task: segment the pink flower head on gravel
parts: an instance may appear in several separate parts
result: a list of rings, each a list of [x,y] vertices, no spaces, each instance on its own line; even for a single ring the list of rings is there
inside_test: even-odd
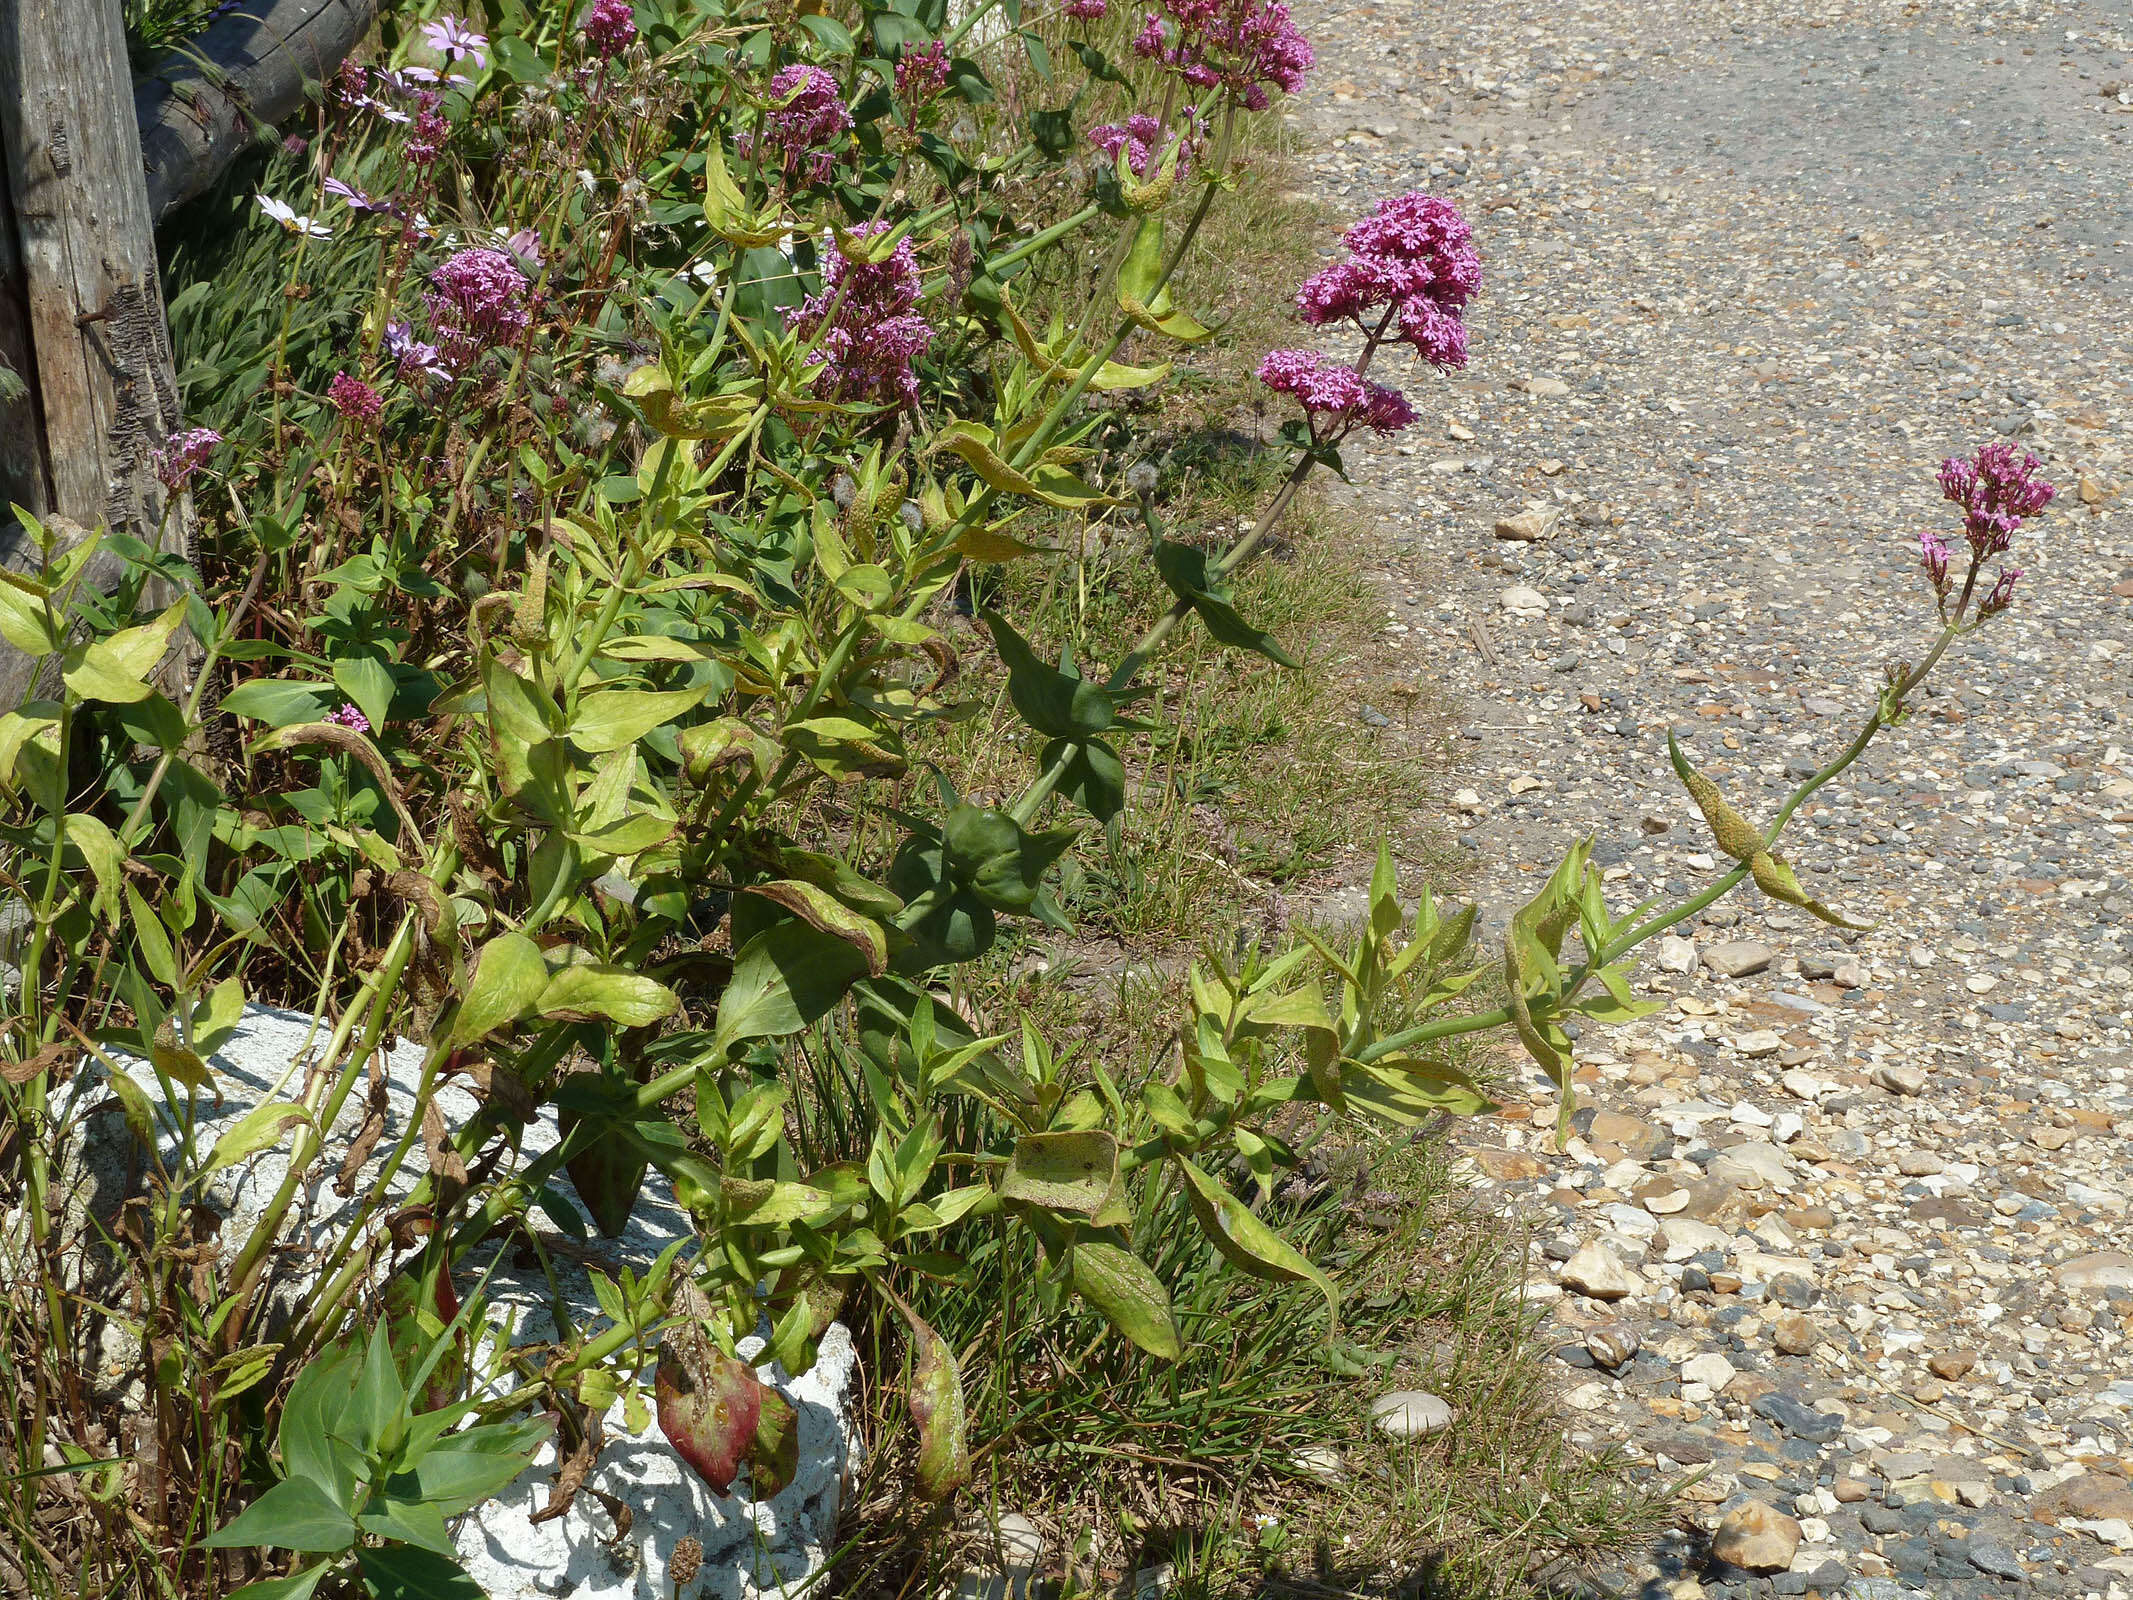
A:
[[[1322,443],[1336,441],[1360,421],[1381,434],[1393,434],[1413,423],[1414,410],[1400,391],[1364,379],[1347,367],[1316,350],[1273,350],[1263,360],[1257,375],[1272,391],[1293,397],[1304,408],[1314,439]]]
[[[1351,258],[1312,275],[1298,290],[1297,303],[1302,320],[1313,325],[1352,320],[1367,333],[1374,332],[1364,315],[1381,307],[1388,308],[1379,324],[1400,341],[1412,345],[1422,358],[1447,369],[1465,365],[1468,341],[1461,313],[1481,283],[1482,269],[1469,224],[1455,205],[1418,191],[1385,200],[1343,234]]]
[[[633,12],[626,0],[594,0],[582,23],[582,33],[588,49],[601,59],[608,60],[620,55],[637,37],[637,27]]]
[[[1309,43],[1292,22],[1286,0],[1161,0],[1161,13],[1149,12],[1132,46],[1139,55],[1161,62],[1195,88],[1219,87],[1236,102],[1255,112],[1271,104],[1270,88],[1292,95],[1300,91],[1314,56]]]
[[[183,489],[214,449],[223,442],[223,436],[212,428],[196,428],[173,435],[154,453],[155,468],[159,479],[168,491],[175,493]]]
[[[362,734],[369,734],[372,730],[372,725],[362,711],[352,703],[345,703],[336,710],[327,714],[323,721],[345,727]]]
[[[2002,440],[1981,446],[1971,458],[1950,458],[1944,461],[1937,476],[1945,499],[1964,508],[1966,534],[1979,559],[2006,551],[2023,520],[2042,510],[2055,497],[2055,486],[2035,476],[2042,461]]]
[[[511,344],[524,333],[530,321],[527,280],[507,253],[487,248],[468,248],[453,254],[433,272],[425,298],[437,330],[443,365],[455,372],[465,369],[488,347]]]
[[[2010,604],[2015,587],[2024,574],[2025,569],[2002,567],[1998,572],[1993,586],[1980,604],[1978,615],[1981,620],[2005,610]]]
[[[1938,596],[1945,597],[1949,588],[1951,547],[1938,531],[1927,530],[1920,533],[1920,564]]]
[[[919,47],[905,49],[897,59],[894,71],[896,94],[909,106],[928,101],[940,93],[948,79],[951,63],[946,46],[936,40]]]
[[[359,430],[366,429],[376,422],[383,410],[383,400],[376,390],[362,380],[342,371],[336,373],[328,388],[327,399],[340,415]]]
[[[771,104],[765,118],[763,143],[777,152],[787,181],[803,176],[810,183],[825,181],[836,162],[826,146],[852,127],[852,117],[835,79],[823,68],[793,63],[772,76],[767,90]],[[736,141],[743,156],[754,154],[754,138],[744,133]]]
[[[868,401],[915,406],[920,392],[911,363],[928,349],[936,330],[914,311],[922,287],[911,240],[906,236],[882,262],[854,261],[838,249],[831,248],[824,263],[824,288],[790,313],[790,328],[799,335],[817,341],[808,362],[827,369],[816,391],[839,401]],[[861,239],[881,234],[890,225],[878,220],[858,230]]]

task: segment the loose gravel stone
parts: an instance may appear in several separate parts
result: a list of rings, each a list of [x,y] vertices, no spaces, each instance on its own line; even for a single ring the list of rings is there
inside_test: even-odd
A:
[[[1728,1513],[1719,1524],[1712,1539],[1712,1554],[1731,1565],[1754,1571],[1778,1571],[1789,1566],[1802,1541],[1802,1526],[1798,1521],[1760,1501],[1750,1501]]]
[[[1392,1391],[1374,1400],[1371,1406],[1372,1419],[1378,1430],[1393,1438],[1422,1438],[1441,1431],[1451,1424],[1455,1415],[1453,1407],[1441,1397],[1422,1391]]]

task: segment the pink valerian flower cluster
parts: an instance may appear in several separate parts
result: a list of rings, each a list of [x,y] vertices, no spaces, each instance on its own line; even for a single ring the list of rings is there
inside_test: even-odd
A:
[[[581,31],[588,50],[602,60],[610,60],[622,53],[636,40],[637,28],[633,12],[625,0],[595,0],[584,18]]]
[[[450,134],[450,123],[441,110],[441,96],[434,91],[423,91],[415,97],[417,108],[405,150],[408,159],[419,168],[428,168],[440,158]]]
[[[761,142],[764,155],[775,155],[788,182],[799,180],[815,184],[826,180],[837,161],[828,146],[853,126],[852,117],[834,77],[816,66],[795,64],[781,69],[768,83],[770,107],[765,117]],[[736,138],[736,147],[744,158],[757,155],[756,137],[744,133]]]
[[[2012,443],[1998,441],[1984,445],[1970,458],[1945,459],[1937,476],[1945,499],[1964,508],[1965,533],[1980,558],[2006,552],[2023,520],[2040,512],[2056,494],[2055,486],[2034,476],[2042,464],[2033,454],[2017,453]]]
[[[1936,530],[1925,530],[1919,534],[1920,564],[1937,596],[1944,600],[1951,587],[1950,568],[1952,548],[1944,537]]]
[[[184,431],[171,436],[154,453],[153,459],[157,475],[167,492],[176,493],[183,489],[217,446],[223,442],[223,436],[216,430],[204,427]]]
[[[1993,616],[2009,607],[2015,587],[2024,574],[2026,569],[2003,566],[1998,572],[1993,586],[1980,603],[1978,615],[1981,620]]]
[[[1964,596],[1970,593],[1980,566],[1988,558],[2005,553],[2024,521],[2042,511],[2056,495],[2056,486],[2035,476],[2043,462],[2003,440],[1982,445],[1971,458],[1946,458],[1937,476],[1945,499],[1963,508],[1964,533],[1971,549],[1970,571],[1964,580]],[[1954,547],[1942,534],[1929,531],[1920,535],[1920,563],[1944,608],[1954,584],[1950,571]],[[2025,569],[2002,566],[1978,605],[1977,618],[1983,620],[2007,609]]]
[[[1368,336],[1390,338],[1412,345],[1420,357],[1446,369],[1462,367],[1467,359],[1467,335],[1461,313],[1481,284],[1482,268],[1469,223],[1452,203],[1418,192],[1387,199],[1342,235],[1351,257],[1314,274],[1298,289],[1297,307],[1304,322],[1314,325],[1353,320]]]
[[[951,67],[951,58],[945,45],[937,39],[917,48],[907,48],[899,55],[894,68],[895,91],[899,99],[913,109],[937,96],[947,83]]]
[[[1125,150],[1128,169],[1135,178],[1146,178],[1151,168],[1160,166],[1165,141],[1163,125],[1156,117],[1136,112],[1121,125],[1100,125],[1089,130],[1088,139],[1115,163],[1121,150]],[[1176,173],[1179,178],[1186,176],[1191,168],[1195,142],[1190,134],[1180,135],[1180,147]],[[1186,107],[1183,124],[1189,131],[1197,128],[1196,108]]]
[[[1073,19],[1086,22],[1100,20],[1108,14],[1108,0],[1065,0],[1062,10],[1065,15]]]
[[[1258,376],[1272,391],[1293,397],[1304,408],[1314,443],[1335,443],[1360,422],[1385,435],[1397,433],[1415,421],[1414,409],[1400,391],[1371,381],[1316,350],[1291,350],[1270,351],[1259,367]]]
[[[458,250],[431,274],[432,288],[425,293],[444,367],[455,373],[465,370],[487,348],[515,343],[531,322],[528,281],[508,254],[488,247]]]
[[[367,734],[372,731],[372,725],[365,714],[352,703],[345,703],[334,711],[326,714],[322,721],[348,728],[358,733]]]
[[[1300,91],[1314,58],[1311,46],[1291,20],[1286,0],[1160,0],[1161,10],[1148,12],[1132,46],[1138,55],[1161,62],[1196,88],[1220,88],[1238,103],[1253,111],[1264,110],[1271,102],[1269,87],[1290,95]]]
[[[930,345],[936,330],[914,311],[922,287],[911,240],[906,236],[883,262],[854,261],[832,247],[824,262],[824,287],[788,315],[791,330],[816,342],[808,363],[826,368],[816,392],[838,401],[868,401],[907,406],[916,405],[920,393],[912,364]],[[883,233],[889,224],[879,220],[859,230],[861,239]]]
[[[360,431],[373,426],[382,413],[384,401],[378,392],[367,383],[343,371],[335,373],[327,392],[328,402],[343,418]]]

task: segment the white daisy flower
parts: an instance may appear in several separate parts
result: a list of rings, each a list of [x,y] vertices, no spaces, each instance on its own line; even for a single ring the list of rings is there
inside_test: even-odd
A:
[[[290,205],[257,192],[254,197],[260,208],[287,232],[314,238],[331,237],[331,227],[308,216],[297,213]]]

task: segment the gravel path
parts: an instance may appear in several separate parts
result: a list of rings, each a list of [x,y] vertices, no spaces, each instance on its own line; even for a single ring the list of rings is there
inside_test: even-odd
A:
[[[2029,573],[2014,613],[1960,646],[1912,717],[1801,814],[1788,848],[1810,891],[1878,925],[1848,937],[1744,890],[1644,959],[1639,981],[1668,1008],[1633,1027],[1588,1031],[1581,1135],[1557,1155],[1545,1104],[1467,1130],[1477,1178],[1537,1224],[1532,1284],[1579,1429],[1690,1485],[1682,1533],[1596,1591],[1653,1597],[2133,1595],[2133,954],[2133,767],[2127,648],[2133,629],[2133,1],[1569,0],[1553,5],[1443,1],[1303,7],[1321,62],[1294,116],[1314,192],[1346,216],[1380,195],[1425,186],[1469,210],[1490,270],[1467,374],[1410,383],[1424,420],[1395,446],[1349,454],[1359,498],[1385,535],[1387,659],[1462,710],[1456,827],[1496,922],[1587,828],[1619,902],[1696,888],[1715,871],[1709,840],[1664,762],[1670,726],[1744,809],[1761,814],[1848,736],[1890,657],[1920,653],[1933,616],[1911,554],[1919,528],[1951,525],[1932,480],[1939,459],[2005,435],[2043,456],[2061,497],[2016,551]],[[1405,737],[1400,696],[1357,706],[1362,737]],[[1524,511],[1539,541],[1495,537]]]

